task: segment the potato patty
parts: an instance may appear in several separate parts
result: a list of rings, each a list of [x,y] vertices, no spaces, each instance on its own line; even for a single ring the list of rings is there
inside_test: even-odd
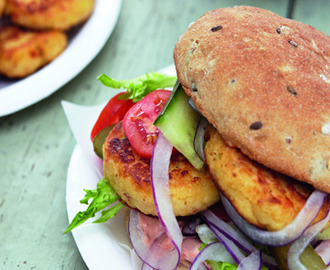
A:
[[[67,30],[73,26],[86,20],[92,12],[94,8],[94,0],[7,0],[5,12],[10,18],[13,23],[29,28],[42,29],[46,29]]]
[[[4,9],[5,4],[5,0],[0,0],[0,19],[2,14],[2,13]]]
[[[205,137],[206,138],[205,153],[206,161],[210,172],[218,187],[230,201],[238,212],[243,217],[250,223],[261,228],[269,230],[278,230],[282,228],[293,220],[304,205],[307,199],[313,190],[311,186],[270,170],[259,164],[251,160],[236,148],[232,148],[225,144],[219,133],[213,127],[208,126]],[[328,202],[326,202],[316,220],[322,218],[326,213]]]
[[[156,211],[153,199],[150,177],[150,160],[139,157],[128,141],[120,122],[110,133],[103,146],[104,174],[110,184],[126,203],[131,207],[136,208],[146,214],[156,215]],[[169,179],[171,196],[174,212],[176,216],[187,216],[195,214],[208,208],[219,200],[218,190],[213,182],[209,173],[205,170],[198,171],[180,154],[172,156],[169,168]]]
[[[62,32],[56,31],[38,32],[28,31],[24,31],[16,27],[10,26],[0,27],[0,73],[11,78],[20,78],[29,75],[38,69],[55,59],[65,48],[67,44],[67,38]]]

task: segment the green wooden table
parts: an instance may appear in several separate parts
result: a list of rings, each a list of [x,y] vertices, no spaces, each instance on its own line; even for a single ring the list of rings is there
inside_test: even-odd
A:
[[[184,32],[188,25],[205,12],[215,8],[242,4],[257,6],[271,10],[285,17],[289,0],[236,0],[192,0],[169,0],[165,1],[145,0],[123,0],[121,11],[117,25],[101,52],[79,75],[49,97],[25,109],[8,116],[0,118],[0,269],[88,269],[81,257],[71,234],[61,235],[68,224],[65,200],[65,192],[67,169],[71,154],[76,143],[70,130],[60,102],[65,100],[84,105],[98,104],[107,100],[111,93],[95,79],[99,74],[106,73],[118,79],[128,79],[150,71],[155,71],[169,65],[173,64],[172,51],[178,37]],[[296,19],[312,25],[330,35],[330,0],[296,0],[292,16]]]

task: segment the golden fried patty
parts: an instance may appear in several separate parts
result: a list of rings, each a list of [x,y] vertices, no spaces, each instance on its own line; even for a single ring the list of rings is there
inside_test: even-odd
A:
[[[253,161],[236,149],[228,146],[221,137],[214,127],[208,126],[205,137],[206,143],[204,150],[207,164],[211,175],[219,188],[230,201],[238,212],[250,223],[264,229],[271,230],[279,230],[292,221],[304,205],[313,188],[305,183],[299,182],[283,175],[270,170],[259,164]],[[316,221],[325,215],[328,203],[326,202]]]
[[[4,9],[5,3],[6,0],[0,0],[0,19],[2,14],[2,13]]]
[[[25,31],[13,26],[8,26],[0,28],[0,73],[11,78],[20,78],[29,75],[38,69],[50,62],[60,54],[65,49],[67,42],[66,36],[62,32],[56,31],[39,32]]]
[[[86,20],[90,15],[94,8],[94,0],[8,0],[5,9],[5,14],[9,15],[10,18],[13,23],[26,27],[38,29],[48,29],[67,30],[73,26]]]
[[[150,179],[150,160],[139,157],[129,142],[120,123],[111,131],[103,146],[104,174],[110,184],[126,203],[131,207],[136,208],[146,214],[156,215]],[[185,216],[192,215],[204,210],[218,201],[219,197],[218,191],[209,174],[206,170],[197,171],[181,154],[173,155],[169,168],[169,177],[171,197],[175,216]]]

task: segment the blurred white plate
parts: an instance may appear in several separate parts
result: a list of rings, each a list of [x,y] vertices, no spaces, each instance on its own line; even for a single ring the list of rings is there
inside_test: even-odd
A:
[[[94,154],[92,143],[90,140],[90,132],[101,111],[106,103],[94,106],[82,106],[63,101],[62,105],[72,131],[77,143],[72,154],[68,170],[66,192],[66,200],[68,216],[70,222],[77,213],[86,209],[87,206],[78,202],[85,197],[84,189],[95,189],[97,183],[102,177],[102,161]],[[105,223],[95,224],[89,220],[72,231],[73,236],[84,261],[90,270],[104,270],[108,269],[125,270],[134,270],[141,269],[141,262],[135,254],[130,242],[125,226],[125,219],[124,208],[113,218]],[[173,65],[159,71],[171,75],[175,75],[175,69]]]
[[[0,80],[0,117],[13,113],[29,106],[47,97],[73,78],[89,64],[99,52],[102,48],[112,32],[116,24],[120,10],[122,0],[96,0],[94,12],[85,24],[83,24],[77,33],[70,37],[68,45],[65,51],[53,61],[35,73],[21,80],[7,80],[1,77]]]

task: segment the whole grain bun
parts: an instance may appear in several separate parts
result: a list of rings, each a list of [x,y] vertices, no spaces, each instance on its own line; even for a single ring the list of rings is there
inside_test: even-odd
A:
[[[189,27],[176,44],[174,51],[174,56],[178,77],[186,92],[190,95],[200,111],[216,128],[230,146],[237,147],[252,159],[270,168],[310,184],[319,189],[330,193],[330,37],[312,27],[299,22],[283,18],[269,11],[254,7],[241,6],[230,8],[218,9],[205,14]]]

